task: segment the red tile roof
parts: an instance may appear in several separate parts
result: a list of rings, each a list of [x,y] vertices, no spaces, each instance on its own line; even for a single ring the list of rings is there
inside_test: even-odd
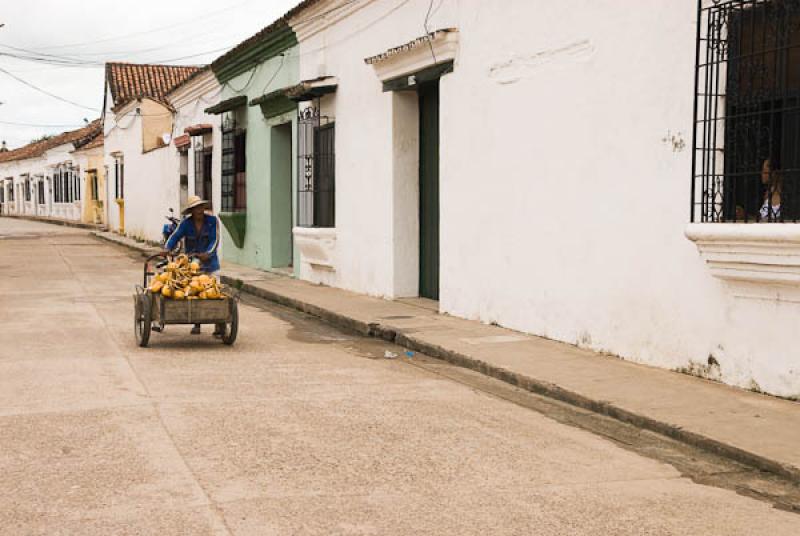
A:
[[[19,148],[5,152],[0,153],[0,163],[21,160],[38,157],[42,155],[47,151],[58,146],[70,143],[77,147],[88,142],[92,142],[99,137],[102,141],[102,125],[99,118],[86,126],[75,130],[62,133],[41,141],[34,142]]]
[[[138,98],[148,97],[161,101],[168,92],[188,79],[202,69],[202,67],[186,66],[136,64],[115,62],[106,64],[106,81],[111,92],[114,107],[118,107]]]
[[[180,149],[184,149],[188,148],[191,144],[191,138],[189,134],[184,134],[174,138],[173,142],[176,148],[180,150]]]
[[[77,148],[76,151],[80,150],[80,151],[93,149],[105,146],[104,145],[104,136],[101,130],[96,134],[94,138],[84,144],[76,144]]]
[[[213,125],[209,124],[198,124],[189,126],[184,129],[184,133],[188,134],[192,136],[196,136],[211,132],[213,131]]]

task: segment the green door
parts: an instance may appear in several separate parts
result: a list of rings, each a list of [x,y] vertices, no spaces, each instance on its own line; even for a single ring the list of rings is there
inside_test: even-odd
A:
[[[420,199],[419,222],[420,259],[419,296],[435,300],[439,300],[439,119],[439,82],[437,80],[423,85],[419,87],[420,135]]]

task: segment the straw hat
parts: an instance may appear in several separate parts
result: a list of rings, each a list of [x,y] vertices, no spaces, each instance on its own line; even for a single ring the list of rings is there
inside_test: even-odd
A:
[[[193,195],[188,198],[187,203],[183,211],[184,214],[188,212],[192,209],[196,207],[205,205],[208,206],[209,202],[200,198],[199,196]]]

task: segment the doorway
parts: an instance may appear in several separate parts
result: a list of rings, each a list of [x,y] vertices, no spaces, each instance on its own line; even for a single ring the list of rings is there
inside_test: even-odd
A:
[[[419,108],[419,253],[419,297],[435,300],[439,300],[440,266],[440,230],[439,177],[439,79],[422,85],[418,88]]]
[[[292,178],[292,123],[289,122],[272,127],[270,139],[271,161],[271,216],[270,220],[271,230],[271,263],[273,268],[290,268],[293,264],[293,241]]]

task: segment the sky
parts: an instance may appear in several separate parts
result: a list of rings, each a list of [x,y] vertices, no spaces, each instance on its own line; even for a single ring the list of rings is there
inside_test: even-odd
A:
[[[299,0],[139,0],[130,3],[112,2],[108,0],[85,0],[69,2],[62,0],[5,0],[0,14],[0,69],[0,140],[5,140],[10,148],[19,147],[42,135],[55,134],[82,126],[85,119],[90,121],[99,117],[102,106],[104,76],[103,61],[197,65],[206,64],[287,12]],[[47,63],[15,57],[34,55]],[[33,89],[31,84],[57,97],[50,96]]]

